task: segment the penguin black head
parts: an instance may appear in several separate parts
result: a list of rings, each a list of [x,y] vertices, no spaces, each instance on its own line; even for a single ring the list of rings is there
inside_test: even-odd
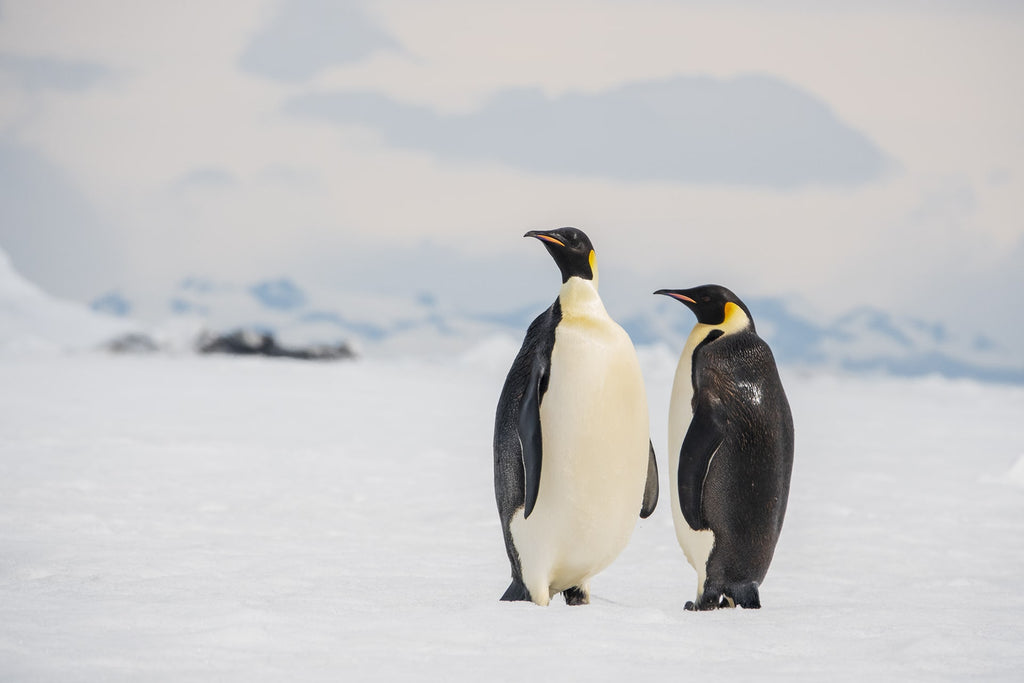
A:
[[[682,302],[695,313],[698,323],[708,325],[721,325],[738,310],[742,311],[753,329],[753,320],[748,308],[732,291],[722,286],[709,284],[687,289],[662,289],[653,293],[669,296]]]
[[[567,282],[572,276],[587,280],[596,280],[596,263],[595,254],[591,241],[583,231],[570,227],[564,227],[548,231],[540,231],[532,230],[526,233],[523,237],[533,237],[542,241],[561,271],[563,283]]]

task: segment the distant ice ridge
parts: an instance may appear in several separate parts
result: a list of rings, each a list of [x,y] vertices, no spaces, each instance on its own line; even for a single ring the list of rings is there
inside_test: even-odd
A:
[[[467,354],[479,364],[487,354],[495,354],[496,339],[514,339],[517,346],[531,320],[549,305],[550,301],[523,302],[510,309],[467,309],[464,302],[442,302],[427,292],[413,292],[405,296],[310,287],[285,276],[242,285],[187,277],[161,301],[152,302],[143,317],[153,320],[172,318],[191,319],[213,331],[222,332],[240,328],[273,333],[285,344],[324,344],[347,342],[363,355],[450,357]],[[1024,352],[972,330],[955,330],[936,323],[866,307],[824,318],[807,316],[797,305],[782,299],[747,297],[760,334],[770,344],[778,360],[785,365],[883,375],[912,376],[936,375],[992,381],[1024,383]],[[612,312],[639,347],[663,347],[678,355],[694,321],[688,312],[640,299]],[[116,292],[94,301],[95,308],[115,312],[142,309]]]
[[[465,352],[493,334],[507,334],[512,331],[521,336],[522,331],[504,324],[461,314],[458,310],[444,309],[428,294],[420,293],[402,297],[372,292],[346,291],[298,284],[290,278],[281,276],[243,285],[204,278],[190,277],[182,280],[163,300],[136,302],[118,292],[105,294],[93,302],[94,309],[111,313],[129,311],[145,320],[191,320],[195,325],[212,332],[221,333],[239,330],[273,334],[284,346],[299,346],[347,343],[360,355],[397,356],[445,356]]]
[[[15,272],[7,256],[0,251],[0,352],[93,349],[129,332],[143,333],[162,351],[192,352],[201,333],[225,334],[238,330],[272,334],[286,348],[347,344],[358,356],[464,358],[477,365],[509,365],[531,320],[550,304],[550,300],[519,303],[508,309],[467,309],[462,302],[441,302],[429,292],[411,292],[406,296],[312,287],[283,276],[240,285],[190,276],[163,296],[135,299],[131,293],[109,292],[93,300],[92,309],[49,296]],[[786,299],[748,297],[747,301],[761,333],[783,366],[883,375],[916,376],[932,375],[1024,384],[1024,351],[973,331],[954,330],[937,323],[895,315],[879,309],[863,308],[829,318],[809,317]],[[674,311],[642,299],[611,310],[640,349],[659,349],[664,356],[676,358],[694,322],[685,310]]]
[[[59,300],[47,294],[17,273],[6,253],[0,250],[0,353],[32,353],[77,350],[94,347],[110,339],[133,330],[135,326],[129,321],[99,314],[78,303]]]

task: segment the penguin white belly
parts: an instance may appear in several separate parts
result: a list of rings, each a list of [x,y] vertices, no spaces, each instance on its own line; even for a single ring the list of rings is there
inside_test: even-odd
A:
[[[540,407],[543,449],[541,477],[537,502],[528,520],[519,509],[509,525],[521,562],[524,582],[536,603],[547,604],[551,595],[574,586],[585,586],[588,580],[610,564],[626,545],[639,516],[646,479],[649,427],[645,390],[635,351],[627,334],[609,318],[563,320],[558,327],[551,358],[550,379]]]
[[[697,344],[706,336],[707,328],[699,324],[690,335],[679,362],[674,379],[669,410],[669,432],[668,437],[669,459],[669,486],[671,493],[671,507],[677,539],[688,561],[698,573],[697,599],[703,593],[707,562],[714,545],[714,533],[710,530],[695,530],[691,528],[682,513],[679,501],[678,475],[681,446],[693,416],[692,405],[693,392],[692,375],[692,356]]]

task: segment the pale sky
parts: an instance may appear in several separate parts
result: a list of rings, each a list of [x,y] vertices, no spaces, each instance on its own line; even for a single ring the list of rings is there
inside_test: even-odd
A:
[[[826,317],[863,304],[986,331],[1024,344],[1024,315],[1015,298],[1024,292],[1024,4],[1008,2],[781,2],[615,1],[521,2],[388,0],[340,3],[321,0],[179,2],[0,0],[0,245],[21,272],[53,293],[86,301],[115,287],[128,296],[161,295],[188,274],[242,282],[273,276],[393,293],[431,291],[443,300],[499,310],[554,297],[558,275],[525,230],[573,225],[588,232],[597,247],[606,302],[646,297],[655,289],[719,282],[748,297],[785,296]]]

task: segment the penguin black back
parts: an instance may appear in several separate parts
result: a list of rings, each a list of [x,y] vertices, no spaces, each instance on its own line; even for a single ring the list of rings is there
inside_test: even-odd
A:
[[[679,515],[673,514],[680,542],[699,574],[697,609],[711,609],[723,602],[750,607],[760,607],[758,587],[767,573],[785,516],[793,457],[794,439],[792,415],[771,350],[757,334],[748,308],[730,290],[713,284],[685,290],[658,290],[686,304],[699,319],[690,335],[677,372],[670,412],[691,414],[679,451],[674,483],[678,493]],[[713,545],[703,545],[695,540],[710,531]]]
[[[743,332],[720,337],[698,349],[694,355],[694,411],[697,428],[716,435],[718,453],[704,458],[681,459],[680,478],[685,471],[695,488],[699,478],[702,488],[693,499],[698,510],[691,511],[695,528],[714,530],[718,549],[713,555],[714,563],[722,565],[725,583],[737,580],[739,572],[757,583],[762,583],[772,558],[787,508],[794,442],[791,411],[770,348],[753,332]],[[684,463],[692,468],[695,462],[705,467],[702,473],[684,470]]]

